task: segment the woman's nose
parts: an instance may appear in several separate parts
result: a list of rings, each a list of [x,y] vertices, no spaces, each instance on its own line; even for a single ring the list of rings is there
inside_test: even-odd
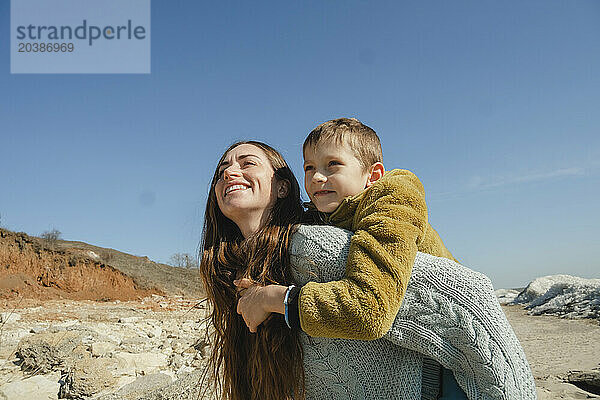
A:
[[[240,176],[240,174],[239,170],[230,166],[224,170],[224,180],[227,180],[225,181],[232,179],[232,178]]]

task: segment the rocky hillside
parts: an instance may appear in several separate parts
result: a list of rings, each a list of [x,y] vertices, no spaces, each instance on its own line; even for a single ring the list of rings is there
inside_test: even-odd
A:
[[[30,236],[24,233],[16,233],[0,228],[0,298],[23,297],[30,298],[53,299],[125,300],[136,299],[155,294],[175,295],[198,298],[203,296],[201,283],[197,271],[173,267],[153,262],[146,257],[138,257],[115,250],[93,246],[82,242],[64,241],[60,240],[50,241]]]

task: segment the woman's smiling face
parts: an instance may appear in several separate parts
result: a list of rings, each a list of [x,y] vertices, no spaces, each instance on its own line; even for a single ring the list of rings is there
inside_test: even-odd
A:
[[[272,166],[267,156],[263,150],[251,144],[241,144],[228,152],[224,157],[218,168],[219,177],[215,185],[215,193],[218,206],[224,215],[238,225],[244,236],[254,232],[262,226],[264,219],[268,214],[278,198],[277,193],[278,187]]]

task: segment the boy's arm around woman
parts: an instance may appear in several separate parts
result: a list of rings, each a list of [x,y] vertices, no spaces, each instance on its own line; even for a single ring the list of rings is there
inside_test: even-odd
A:
[[[401,305],[411,273],[416,254],[420,251],[454,260],[437,233],[429,224],[423,185],[412,172],[405,170],[391,170],[371,186],[355,196],[345,199],[335,212],[327,217],[326,222],[354,232],[350,245],[345,276],[340,280],[324,283],[310,282],[301,288],[298,298],[299,325],[309,336],[370,340],[382,337],[389,329]]]

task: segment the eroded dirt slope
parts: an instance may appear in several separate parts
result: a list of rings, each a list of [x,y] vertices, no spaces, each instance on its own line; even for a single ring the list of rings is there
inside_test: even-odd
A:
[[[144,257],[137,257],[110,249],[103,249],[80,242],[55,241],[51,242],[22,233],[16,233],[0,228],[0,298],[18,297],[55,299],[62,298],[81,300],[130,300],[145,297],[151,294],[170,294],[194,296],[200,296],[202,292],[199,278],[196,271],[190,271],[155,263]]]

